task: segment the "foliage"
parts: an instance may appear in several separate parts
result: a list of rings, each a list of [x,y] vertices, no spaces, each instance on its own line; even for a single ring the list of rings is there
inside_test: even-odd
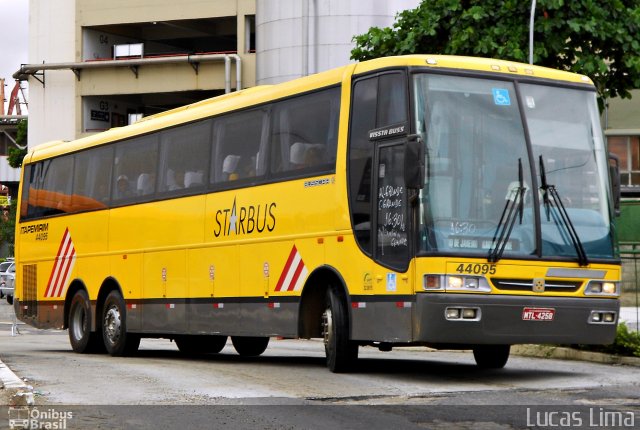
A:
[[[0,217],[0,241],[8,244],[9,250],[9,255],[14,255],[15,233],[15,223],[17,207],[17,199],[13,198],[11,201],[9,208],[9,213],[5,216],[4,212]]]
[[[28,124],[27,120],[23,120],[18,124],[17,131],[16,144],[25,149],[21,149],[13,146],[8,148],[8,157],[7,157],[9,165],[14,168],[18,168],[22,166],[22,162],[28,151],[26,147],[27,143],[27,134]]]
[[[574,345],[577,349],[594,351],[618,355],[633,356],[640,357],[640,332],[636,331],[630,331],[624,322],[618,324],[617,329],[616,337],[613,344],[609,345]]]
[[[636,0],[537,0],[534,28],[534,64],[588,75],[594,81],[601,100],[614,97],[631,98],[629,90],[640,87],[640,2]],[[357,46],[351,51],[352,59],[361,60],[394,55],[421,53],[491,57],[528,63],[529,29],[531,2],[518,0],[423,0],[417,8],[400,12],[392,28],[371,28],[367,33],[353,37]]]

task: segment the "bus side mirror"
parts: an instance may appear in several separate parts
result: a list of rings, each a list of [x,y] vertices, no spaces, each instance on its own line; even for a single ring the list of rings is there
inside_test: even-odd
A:
[[[408,189],[412,189],[419,190],[423,188],[425,184],[425,151],[424,144],[419,135],[409,135],[404,147],[404,172],[405,184]]]
[[[619,217],[621,213],[620,209],[621,195],[621,184],[619,164],[619,159],[614,153],[609,153],[609,173],[611,185],[611,189],[613,200],[614,216]]]

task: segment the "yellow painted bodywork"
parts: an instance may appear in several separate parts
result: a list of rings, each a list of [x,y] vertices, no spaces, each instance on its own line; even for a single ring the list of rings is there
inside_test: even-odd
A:
[[[257,87],[207,100],[150,117],[134,125],[115,129],[71,142],[54,142],[36,147],[24,160],[28,163],[177,125],[332,85],[342,85],[341,115],[335,174],[155,202],[17,223],[16,235],[17,281],[15,294],[17,299],[22,299],[22,269],[28,265],[37,265],[37,301],[60,301],[66,298],[45,298],[44,294],[64,231],[68,227],[76,252],[76,261],[69,279],[81,281],[87,287],[91,300],[95,300],[102,284],[109,278],[116,280],[121,287],[126,300],[162,298],[271,297],[299,296],[302,290],[277,292],[275,288],[294,244],[309,274],[321,266],[331,266],[343,278],[350,295],[411,295],[422,290],[422,277],[424,273],[453,274],[458,263],[487,263],[479,259],[433,257],[413,259],[406,272],[397,274],[395,287],[390,288],[386,275],[395,272],[376,263],[359,249],[352,232],[348,204],[346,167],[351,79],[353,75],[394,67],[425,67],[512,74],[590,85],[590,80],[582,76],[529,65],[486,59],[421,55],[385,58],[347,66],[275,86]],[[543,277],[549,267],[578,267],[572,263],[502,260],[495,266],[499,277],[527,278]],[[223,215],[230,213],[235,201],[237,211],[253,207],[256,225],[251,230],[248,217],[235,232],[222,227]],[[619,266],[592,264],[589,268],[606,270],[606,280],[619,281]],[[313,179],[327,179],[324,185],[305,187],[305,182]],[[38,235],[34,226],[45,224],[46,235]],[[583,296],[582,290],[574,293],[560,293],[555,295]],[[532,295],[533,291],[502,293]]]

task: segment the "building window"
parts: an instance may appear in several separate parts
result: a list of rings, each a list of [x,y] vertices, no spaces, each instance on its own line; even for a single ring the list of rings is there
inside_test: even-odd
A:
[[[609,151],[619,157],[620,163],[621,186],[626,188],[631,187],[640,187],[640,136],[608,136],[608,143]]]
[[[245,15],[245,53],[256,53],[255,27],[255,15]]]

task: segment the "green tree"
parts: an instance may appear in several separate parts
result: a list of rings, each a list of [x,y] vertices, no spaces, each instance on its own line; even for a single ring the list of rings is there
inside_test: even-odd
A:
[[[9,165],[14,168],[18,168],[22,166],[22,162],[28,151],[27,148],[27,138],[28,120],[23,120],[18,124],[17,131],[16,143],[19,147],[14,147],[12,146],[8,148],[8,157],[7,157]]]
[[[538,0],[535,14],[533,59],[535,64],[588,75],[594,82],[601,100],[613,97],[631,98],[630,90],[640,86],[640,0]],[[357,46],[351,51],[352,59],[361,60],[387,56],[417,53],[478,56],[528,62],[529,28],[531,2],[519,0],[423,0],[418,7],[399,13],[392,27],[382,28],[372,27],[367,33],[353,37]]]
[[[0,216],[0,241],[7,244],[9,252],[9,255],[14,255],[15,233],[15,224],[17,205],[17,199],[13,198],[8,208],[8,213],[4,213],[4,208]]]

